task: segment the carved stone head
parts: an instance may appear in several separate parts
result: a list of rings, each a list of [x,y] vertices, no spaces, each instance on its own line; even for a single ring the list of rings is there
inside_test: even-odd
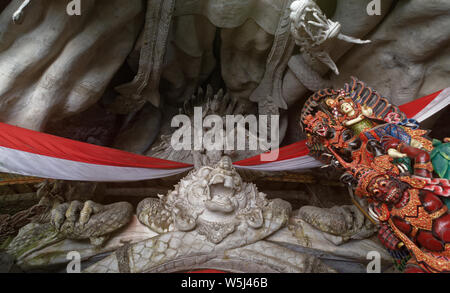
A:
[[[206,166],[192,172],[179,183],[171,193],[161,199],[166,210],[171,212],[175,229],[181,231],[189,231],[197,229],[198,233],[206,236],[208,240],[217,244],[234,231],[236,227],[242,224],[255,229],[260,228],[263,224],[262,208],[266,205],[265,195],[258,192],[253,184],[244,183],[234,168],[230,158],[225,156],[214,167]]]

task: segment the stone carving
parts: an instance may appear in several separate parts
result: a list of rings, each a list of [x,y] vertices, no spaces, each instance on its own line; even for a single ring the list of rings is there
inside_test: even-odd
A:
[[[269,199],[252,184],[244,182],[232,165],[229,157],[222,157],[217,163],[200,167],[192,171],[169,192],[156,198],[147,198],[139,203],[135,217],[131,217],[132,207],[127,203],[117,203],[109,205],[100,205],[90,201],[76,201],[59,204],[46,216],[25,226],[7,247],[7,253],[15,257],[21,269],[47,268],[52,265],[61,264],[68,261],[62,256],[73,250],[82,252],[82,259],[86,260],[98,254],[113,252],[110,256],[88,267],[85,272],[176,272],[201,268],[213,268],[234,272],[336,272],[326,262],[344,258],[351,263],[365,262],[367,250],[382,250],[378,243],[364,238],[371,236],[370,225],[355,211],[348,207],[321,210],[313,207],[305,207],[293,213],[289,203],[280,199]],[[382,254],[382,263],[387,264],[390,256]],[[351,238],[361,242],[348,242]]]
[[[37,220],[23,227],[18,234],[9,244],[6,249],[7,253],[14,256],[19,260],[23,259],[33,253],[65,239],[81,240],[85,240],[89,239],[92,245],[96,247],[103,246],[111,234],[123,227],[130,222],[133,211],[132,205],[126,202],[120,202],[108,205],[101,205],[88,200],[83,204],[77,200],[72,202],[60,204]]]
[[[254,229],[260,229],[263,224],[263,208],[269,204],[264,194],[257,192],[256,187],[251,184],[243,183],[241,177],[235,170],[229,157],[223,157],[214,167],[204,166],[183,178],[175,188],[165,196],[161,196],[160,200],[152,199],[142,202],[138,208],[138,216],[141,221],[157,232],[184,231],[190,231],[197,228],[198,233],[205,236],[211,242],[218,244],[231,233],[243,222],[248,226]]]
[[[450,2],[442,0],[436,2],[413,0],[404,5],[395,5],[390,12],[373,32],[370,37],[373,41],[369,46],[354,46],[346,56],[341,59],[339,64],[341,75],[331,77],[332,86],[336,88],[341,87],[351,75],[357,76],[371,85],[384,95],[390,97],[393,103],[399,105],[448,87],[450,76],[445,69],[450,63],[450,50],[448,49],[450,21],[449,13],[450,9]],[[431,127],[434,118],[431,118],[426,126]],[[383,10],[387,5],[382,2]],[[353,17],[348,17],[347,23]],[[419,23],[417,19],[423,19]]]
[[[17,212],[5,210],[7,214],[0,214],[0,244],[7,242],[8,238],[14,238],[21,228],[31,223],[37,223],[48,222],[52,209],[64,203],[75,201],[85,201],[91,199],[101,199],[102,191],[102,185],[98,183],[84,182],[70,182],[58,180],[44,180],[36,186],[38,189],[36,193],[32,193],[33,203],[25,209],[21,209]],[[17,196],[17,199],[13,201],[17,205],[24,201],[23,196]],[[8,199],[0,198],[0,204],[8,205]]]
[[[326,65],[337,75],[339,75],[339,71],[336,65],[330,56],[329,51],[333,48],[327,47],[327,42],[335,38],[348,42],[358,44],[363,44],[370,43],[370,40],[362,40],[346,35],[341,32],[341,23],[328,19],[313,0],[297,0],[292,3],[290,7],[291,11],[292,11],[290,17],[292,21],[291,27],[291,31],[296,43],[300,48],[302,52],[306,52]]]
[[[152,148],[145,154],[151,156],[181,162],[193,164],[198,168],[207,165],[212,165],[218,162],[223,155],[229,156],[235,161],[255,156],[263,152],[261,149],[261,145],[269,147],[267,142],[258,137],[256,133],[251,132],[239,123],[245,117],[237,118],[232,129],[226,127],[226,116],[244,112],[241,105],[232,95],[226,93],[221,89],[214,93],[212,86],[208,85],[205,90],[199,88],[196,94],[184,102],[178,113],[186,115],[190,118],[191,130],[194,125],[194,107],[202,107],[202,119],[209,115],[216,115],[222,118],[223,124],[223,141],[233,131],[235,136],[239,131],[245,132],[245,150],[205,150],[204,144],[200,150],[194,149],[194,140],[191,138],[192,150],[175,150],[171,142],[172,136],[176,128],[171,129],[165,133],[159,136]],[[274,115],[278,114],[278,108],[272,103],[268,101],[260,104],[260,113],[267,115]],[[257,141],[257,149],[252,151],[249,147],[249,142],[252,135]],[[207,132],[216,135],[216,128],[202,127],[203,137]],[[285,124],[280,125],[281,131],[288,126]],[[272,135],[270,129],[268,129],[268,136]],[[269,137],[266,141],[270,141]]]
[[[132,205],[126,202],[120,202],[108,205],[101,205],[91,201],[86,201],[84,204],[78,201],[74,201],[70,203],[65,203],[58,206],[51,211],[51,223],[65,238],[79,240],[90,239],[91,243],[96,246],[100,246],[104,244],[110,234],[124,226],[130,221],[133,211]]]
[[[101,98],[108,85],[112,88],[118,85],[110,82],[134,46],[135,80],[115,89],[121,95],[113,101],[114,93],[108,92],[101,100],[121,123],[112,132],[118,133],[114,147],[171,160],[195,164],[195,169],[184,178],[166,195],[141,201],[134,217],[130,203],[97,204],[97,185],[60,182],[47,182],[41,185],[37,195],[42,198],[38,204],[15,215],[1,215],[0,234],[8,236],[5,246],[22,267],[44,267],[65,262],[64,253],[71,249],[83,251],[83,260],[100,253],[115,251],[112,255],[90,267],[87,272],[169,272],[208,267],[240,272],[333,272],[322,260],[336,258],[357,259],[359,263],[366,261],[366,252],[372,250],[382,251],[381,246],[369,238],[377,228],[356,207],[346,205],[330,208],[305,206],[292,213],[288,203],[279,199],[270,200],[252,184],[244,182],[231,165],[231,161],[250,157],[262,151],[176,151],[171,148],[168,122],[181,106],[183,113],[191,117],[193,106],[201,106],[205,115],[257,114],[281,115],[280,140],[287,131],[287,112],[311,90],[340,86],[350,73],[364,78],[399,104],[448,86],[448,74],[442,65],[448,63],[447,40],[448,2],[412,0],[406,4],[383,0],[381,16],[368,16],[365,9],[369,1],[336,1],[336,10],[327,16],[313,0],[180,0],[148,1],[144,25],[142,1],[131,1],[124,10],[121,1],[91,1],[83,7],[83,15],[72,19],[71,26],[58,13],[65,13],[65,3],[61,1],[42,2],[26,0],[10,2],[0,16],[0,68],[4,74],[0,78],[0,109],[2,121],[37,130],[45,130],[49,121],[54,122],[89,108]],[[354,105],[347,110],[341,107],[342,123],[354,135],[381,116]],[[328,130],[317,116],[310,129],[326,135]],[[379,211],[371,207],[368,213],[375,219]],[[339,165],[328,153],[328,165]],[[105,13],[95,18],[91,12],[100,9]],[[30,48],[38,52],[32,55],[22,53]],[[373,42],[367,46],[353,46],[367,43],[368,34]],[[60,28],[50,33],[44,28],[50,26]],[[358,153],[347,152],[340,155],[357,157]],[[397,163],[400,173],[407,173],[406,168]],[[378,111],[385,100],[379,95]],[[330,90],[321,93],[336,95],[340,93]],[[390,256],[382,252],[383,262]],[[330,69],[336,74],[327,79]],[[42,39],[43,30],[49,35]],[[119,17],[113,11],[121,10]]]
[[[7,242],[16,236],[19,230],[46,212],[48,212],[49,208],[43,205],[33,205],[32,207],[14,214],[15,215],[3,214],[0,215],[0,247],[4,246]]]
[[[314,60],[311,56],[305,53],[298,52],[296,55],[295,51],[288,63],[288,69],[285,73],[283,79],[283,97],[290,108],[297,102],[304,100],[309,91],[317,91],[324,88],[330,87],[331,82],[326,77],[327,72],[329,72],[330,68],[318,60]],[[333,22],[339,22],[342,26],[342,32],[357,38],[363,38],[371,32],[376,29],[378,24],[383,21],[390,11],[392,0],[382,0],[382,6],[381,15],[377,16],[371,16],[367,14],[366,8],[370,0],[366,1],[337,1],[335,12],[330,18]],[[335,38],[325,42],[328,46],[328,52],[331,58],[335,63],[340,62],[340,59],[356,44],[347,42]],[[341,82],[345,81],[352,74],[352,70],[345,70],[341,68],[339,76],[334,75],[333,80],[338,78]],[[370,49],[371,45],[357,46],[357,47]],[[357,62],[363,62],[360,57]],[[341,87],[341,85],[336,83],[336,87]]]
[[[142,44],[138,71],[133,81],[129,83],[116,88],[120,95],[112,106],[117,113],[128,114],[140,110],[147,101],[159,108],[160,102],[160,98],[158,89],[163,65],[163,61],[167,47],[167,43],[171,21],[176,0],[167,0],[157,1],[147,0],[147,12],[145,18],[144,31],[142,35]]]
[[[48,205],[54,207],[55,203],[60,204],[66,202],[71,202],[77,200],[83,201],[90,200],[94,200],[98,199],[102,196],[104,191],[104,187],[101,183],[89,182],[81,182],[57,180],[45,180],[37,185],[38,189],[36,193],[40,200],[40,204]]]
[[[110,256],[88,268],[85,272],[146,272],[179,271],[211,263],[217,266],[227,266],[230,271],[241,270],[246,260],[252,262],[246,269],[260,270],[265,266],[271,266],[272,270],[288,272],[330,272],[334,271],[313,257],[302,255],[262,240],[287,225],[291,208],[290,204],[280,199],[267,200],[266,195],[258,191],[254,185],[243,181],[232,165],[229,157],[223,157],[215,166],[205,166],[193,171],[176,185],[174,190],[158,199],[147,199],[140,203],[137,211],[139,220],[161,235],[120,249]],[[277,258],[268,263],[264,261],[268,256]],[[280,261],[288,262],[288,266],[283,268]],[[307,260],[311,261],[310,266],[306,266]],[[230,266],[233,259],[235,264]],[[230,257],[227,261],[225,255]]]
[[[337,236],[340,238],[332,237],[327,237],[327,239],[337,245],[339,245],[352,239],[365,239],[370,237],[376,232],[377,228],[355,205],[348,205],[346,206],[336,206],[329,209],[326,209],[313,206],[303,206],[297,213],[297,217],[321,231],[326,232],[324,235],[330,235]],[[334,239],[340,239],[337,241]]]
[[[142,55],[148,59],[144,63],[153,67],[145,71],[141,65],[135,86],[157,88],[160,76],[165,86],[161,90],[162,96],[168,101],[182,102],[211,76],[217,81],[216,71],[218,63],[213,47],[216,34],[220,34],[221,46],[221,68],[227,91],[246,107],[250,105],[243,100],[259,101],[271,95],[278,107],[287,108],[307,94],[307,89],[314,90],[326,87],[327,80],[322,78],[329,68],[312,61],[304,54],[292,54],[292,47],[285,36],[285,27],[292,27],[295,40],[300,48],[317,47],[330,56],[322,58],[332,67],[352,46],[344,35],[354,36],[353,42],[373,31],[374,43],[369,46],[358,46],[342,60],[341,77],[332,76],[332,84],[339,87],[349,74],[356,74],[375,85],[385,94],[391,95],[398,104],[406,102],[415,97],[444,88],[447,80],[445,72],[432,62],[442,63],[438,57],[415,61],[414,56],[441,56],[445,60],[445,50],[440,50],[440,44],[445,44],[446,34],[428,34],[429,41],[409,46],[410,38],[409,27],[402,24],[415,21],[411,16],[419,13],[431,22],[423,29],[414,30],[424,36],[430,30],[437,31],[446,25],[431,20],[440,20],[441,12],[448,11],[445,1],[438,2],[439,9],[434,9],[435,4],[417,0],[405,6],[399,4],[391,8],[392,0],[382,0],[381,16],[369,16],[366,12],[367,1],[337,1],[335,12],[326,18],[313,1],[293,1],[293,21],[284,19],[285,7],[291,5],[292,1],[251,0],[241,1],[195,0],[188,3],[184,1],[163,1],[163,15],[159,24],[157,13],[147,15],[149,26],[157,30],[162,40],[166,40],[167,24],[172,20],[173,30],[166,47],[162,41],[159,48],[142,48]],[[123,22],[116,26],[109,24],[107,16],[97,22],[86,16],[99,5],[111,5],[111,9],[97,8],[106,11],[114,11],[113,6],[118,3],[97,3],[83,6],[84,13],[70,29],[75,32],[78,26],[111,27],[107,31],[118,37],[121,32],[126,38],[121,37],[122,42],[110,41],[119,47],[107,45],[108,50],[98,50],[112,55],[104,57],[109,60],[109,69],[101,68],[103,64],[96,64],[87,69],[79,61],[76,65],[69,62],[77,54],[60,50],[71,41],[70,48],[77,48],[81,56],[95,56],[90,52],[86,53],[78,40],[90,38],[81,33],[74,39],[65,39],[71,32],[56,32],[48,45],[39,42],[38,27],[49,25],[37,17],[47,11],[64,13],[66,3],[41,3],[29,1],[16,1],[10,3],[2,12],[1,20],[4,25],[3,43],[8,45],[0,50],[4,70],[10,72],[2,83],[6,87],[0,90],[0,98],[9,102],[0,107],[5,121],[33,129],[44,130],[48,121],[58,120],[84,110],[97,101],[136,40],[143,18],[137,16],[142,10],[141,1],[134,1],[129,10],[122,11]],[[16,54],[9,49],[31,47],[40,50],[38,56],[48,56],[40,62],[22,54]],[[374,70],[377,60],[385,60],[386,56],[392,56],[379,64],[390,74],[389,80],[402,80],[394,84],[377,80],[379,70]],[[139,99],[126,92],[122,96],[137,100],[152,100],[155,105],[159,105],[159,94],[151,90],[148,97],[141,91]],[[70,68],[71,72],[78,72],[77,76],[86,76],[78,80],[66,80],[60,77],[66,76],[61,68]],[[138,128],[136,136],[151,142],[155,135],[148,135],[144,128]],[[153,32],[150,28],[145,39],[143,35],[137,43],[136,51],[140,53],[142,43],[153,46],[146,41]],[[149,125],[152,117],[161,114],[152,112],[139,119],[143,125]],[[47,72],[38,81],[30,77],[32,72]],[[162,67],[161,51],[172,52]],[[15,21],[22,22],[20,26],[10,26],[12,16]],[[159,2],[149,1],[156,7],[149,10],[158,11]],[[335,37],[323,42],[323,37],[338,33]],[[403,66],[388,67],[394,62],[400,62]],[[393,34],[402,41],[392,43]],[[117,111],[125,113],[131,111],[127,107]],[[106,31],[101,40],[110,40]],[[422,54],[416,54],[412,48],[420,49]],[[99,78],[96,71],[107,72]],[[368,54],[374,47],[378,54]],[[10,91],[8,86],[13,84],[16,90]],[[134,33],[123,33],[125,27]],[[409,44],[397,49],[397,44]],[[56,58],[57,52],[62,52],[61,58]],[[149,61],[154,54],[155,64]],[[27,107],[13,106],[26,103]],[[50,60],[58,61],[52,67]],[[150,74],[150,83],[144,80]],[[428,72],[427,77],[421,77],[424,72]],[[389,19],[383,19],[390,12]],[[307,31],[311,32],[314,38],[308,35]],[[433,79],[428,77],[433,71]],[[53,20],[61,18],[48,17]],[[53,24],[60,27],[64,24]],[[30,76],[22,73],[29,72]]]
[[[124,10],[123,1],[91,1],[83,4],[82,15],[74,17],[66,14],[67,1],[10,1],[0,14],[0,67],[5,74],[1,76],[0,94],[2,121],[30,129],[44,131],[49,121],[57,121],[85,110],[99,101],[114,76],[132,49],[141,27],[143,5],[141,0],[132,0]],[[101,16],[94,12],[100,10],[104,12]],[[13,21],[21,24],[16,25]],[[120,14],[115,13],[120,10]]]

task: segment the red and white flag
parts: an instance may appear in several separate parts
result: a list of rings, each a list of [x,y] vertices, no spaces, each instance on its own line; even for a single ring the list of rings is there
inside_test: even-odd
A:
[[[422,122],[435,114],[443,109],[450,104],[450,88],[445,89],[437,92],[427,96],[420,98],[406,104],[399,106],[400,110],[406,114],[408,118],[416,119],[418,122]]]
[[[277,171],[302,170],[322,166],[322,163],[308,155],[308,151],[305,141],[301,141],[279,149],[280,154],[277,161],[271,162],[262,162],[259,155],[239,162],[235,162],[236,167],[239,168],[263,171]],[[443,109],[450,104],[450,88],[448,88],[415,100],[399,107],[401,111],[405,113],[408,118],[411,118],[421,122],[432,116]]]
[[[138,155],[114,149],[88,144],[6,124],[0,123],[0,172],[55,179],[79,181],[113,182],[128,181],[137,181],[165,177],[180,173],[190,169],[191,165]]]
[[[81,181],[109,182],[136,181],[166,177],[184,172],[191,169],[192,165],[138,155],[110,148],[102,147],[76,141],[0,123],[0,172],[55,179]],[[302,170],[321,166],[320,162],[310,156],[304,140],[290,145],[280,148],[278,159],[272,162],[263,162],[260,155],[234,163],[235,167],[263,171],[277,171]],[[410,118],[416,119],[420,122],[430,117],[450,104],[450,87],[431,95],[416,100],[401,106],[400,109]]]
[[[278,158],[276,161],[270,162],[266,162],[261,160],[261,156],[259,155],[251,158],[233,163],[236,168],[256,170],[257,171],[286,171],[308,169],[322,166],[322,163],[314,158],[308,155],[309,151],[306,145],[306,141],[300,141],[293,144],[280,148]]]

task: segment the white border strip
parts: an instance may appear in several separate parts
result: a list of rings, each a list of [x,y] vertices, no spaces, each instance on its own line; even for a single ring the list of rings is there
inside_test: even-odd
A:
[[[176,169],[159,169],[128,167],[123,167],[91,164],[46,156],[31,153],[4,147],[0,147],[0,172],[12,173],[21,175],[64,180],[106,182],[137,181],[166,177],[182,173],[193,168],[189,167]],[[324,166],[321,162],[308,155],[286,160],[267,163],[259,165],[245,166],[234,165],[236,168],[260,171],[289,171],[309,169]],[[418,113],[414,117],[417,121],[422,122],[441,110],[450,104],[450,87],[442,91],[437,97]]]
[[[286,171],[301,170],[319,167],[324,165],[321,162],[310,156],[306,154],[306,156],[299,157],[285,160],[272,162],[259,165],[245,166],[233,165],[237,168],[242,169],[246,169],[260,171]]]
[[[423,109],[413,117],[417,121],[421,122],[427,119],[436,113],[443,109],[450,104],[450,88],[448,88],[443,90],[440,94]]]
[[[191,167],[176,169],[158,169],[112,166],[91,164],[87,163],[73,161],[40,155],[12,149],[3,147],[0,147],[0,172],[12,173],[21,175],[64,180],[83,181],[106,182],[138,181],[166,177],[181,173],[191,169]]]

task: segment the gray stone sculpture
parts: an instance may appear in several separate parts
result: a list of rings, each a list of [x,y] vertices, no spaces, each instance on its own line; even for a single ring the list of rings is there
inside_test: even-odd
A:
[[[372,236],[372,226],[351,207],[335,208],[328,210],[306,207],[292,213],[290,203],[280,199],[269,199],[252,184],[244,182],[231,164],[230,158],[225,156],[213,165],[206,165],[192,171],[167,193],[156,198],[147,198],[138,204],[136,217],[132,217],[132,209],[129,203],[117,203],[109,205],[100,205],[90,201],[83,203],[75,201],[58,205],[39,222],[33,222],[22,228],[19,233],[9,244],[6,251],[16,258],[17,265],[24,270],[47,268],[66,263],[65,255],[72,250],[81,252],[83,261],[105,253],[113,253],[88,267],[85,272],[176,272],[201,268],[212,268],[234,272],[334,272],[335,261],[342,260],[355,265],[364,263],[367,252],[372,250],[383,251],[379,243],[365,238]],[[383,264],[389,263],[389,256],[382,253]]]
[[[44,131],[49,121],[57,121],[85,110],[99,101],[113,77],[131,51],[142,24],[142,0],[131,0],[125,7],[122,1],[88,1],[82,5],[82,14],[78,16],[69,16],[66,11],[67,1],[49,0],[51,1],[10,1],[0,15],[0,68],[4,73],[0,78],[0,103],[1,121],[35,130]],[[96,11],[102,11],[101,15]]]
[[[412,0],[408,1],[381,0],[381,15],[369,15],[366,8],[370,0],[340,0],[327,2],[332,8],[324,9],[324,1],[300,0],[147,0],[146,7],[141,0],[128,1],[126,6],[119,0],[86,2],[81,16],[71,18],[66,15],[66,2],[57,0],[41,1],[10,1],[0,15],[0,110],[2,122],[42,131],[50,124],[84,111],[100,101],[120,123],[110,133],[117,133],[114,147],[137,153],[182,162],[195,164],[195,168],[166,194],[140,201],[135,214],[130,203],[101,204],[102,197],[93,197],[98,184],[44,183],[31,200],[40,202],[16,215],[0,215],[0,231],[8,237],[0,238],[8,255],[2,255],[10,269],[12,256],[22,271],[64,265],[68,251],[79,250],[88,272],[175,272],[204,268],[214,268],[232,272],[322,272],[347,271],[363,271],[368,251],[379,251],[385,267],[389,265],[390,257],[373,237],[375,226],[353,205],[334,206],[304,206],[293,212],[289,202],[258,191],[255,184],[244,182],[230,162],[259,154],[263,150],[249,151],[176,151],[171,146],[170,119],[181,112],[192,118],[192,107],[201,106],[205,115],[260,114],[281,115],[280,140],[292,133],[298,126],[289,126],[287,118],[310,92],[329,87],[340,88],[350,75],[357,75],[399,105],[447,87],[449,83],[449,1]],[[134,71],[126,76],[123,86],[111,81],[120,68],[128,66]],[[110,254],[98,263],[90,257]],[[343,268],[338,262],[352,264]]]
[[[147,199],[140,203],[137,211],[139,220],[161,235],[132,245],[121,248],[110,256],[86,269],[86,272],[173,272],[191,269],[213,263],[215,267],[223,266],[231,271],[259,270],[263,267],[272,267],[272,270],[283,272],[332,272],[325,265],[311,257],[290,251],[263,240],[287,224],[291,208],[289,203],[281,200],[267,200],[264,194],[260,193],[253,184],[244,183],[232,165],[229,157],[224,157],[214,166],[205,166],[192,172],[175,186],[175,189],[159,199]],[[269,256],[274,260],[266,262]],[[281,262],[288,263],[284,267]]]
[[[297,0],[292,3],[290,7],[291,11],[291,31],[297,45],[300,47],[301,51],[311,55],[313,59],[316,58],[328,67],[337,75],[339,75],[339,71],[336,65],[330,56],[330,50],[333,50],[330,46],[330,40],[334,38],[348,42],[358,44],[366,44],[371,42],[369,40],[365,41],[345,35],[341,32],[342,28],[341,23],[328,19],[313,0]]]

